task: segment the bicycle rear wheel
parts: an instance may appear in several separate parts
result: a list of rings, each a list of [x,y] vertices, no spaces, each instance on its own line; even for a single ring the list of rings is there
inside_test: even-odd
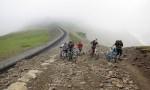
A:
[[[73,58],[73,55],[71,51],[69,51],[68,54],[68,59],[70,62]]]

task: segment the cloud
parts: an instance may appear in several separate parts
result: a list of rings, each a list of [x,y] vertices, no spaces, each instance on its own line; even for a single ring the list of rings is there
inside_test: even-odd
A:
[[[144,39],[147,39],[147,35],[146,37],[143,35],[149,32],[150,26],[149,28],[150,22],[150,5],[149,7],[150,1],[148,0],[0,0],[0,33],[6,33],[11,32],[20,28],[33,21],[39,20],[43,18],[47,18],[65,20],[79,21],[90,27],[96,28],[95,31],[96,32],[101,29],[107,30],[115,32],[132,32],[138,34],[144,42],[150,42],[150,41]],[[141,34],[141,32],[144,33],[144,34]]]

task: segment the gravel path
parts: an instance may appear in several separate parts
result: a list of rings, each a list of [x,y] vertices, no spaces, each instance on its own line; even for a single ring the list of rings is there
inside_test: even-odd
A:
[[[56,57],[56,60],[47,66],[47,69],[42,72],[35,80],[31,80],[27,85],[28,89],[31,90],[140,90],[136,84],[134,82],[131,77],[130,73],[127,72],[118,67],[118,65],[116,64],[109,63],[105,60],[103,58],[96,60],[85,55],[86,56],[83,56],[79,57],[77,63],[69,62],[66,60],[62,60]]]
[[[56,54],[56,50],[53,50],[53,52],[50,51],[52,50],[48,51],[32,58],[31,59],[23,60],[22,61],[17,63],[17,64],[6,71],[5,72],[1,72],[0,77],[0,90],[4,90],[3,89],[8,87],[9,86],[13,83],[18,81],[19,77],[20,78],[30,70],[38,70],[43,69],[41,63],[45,62],[45,61],[50,59],[50,57],[51,59],[53,55]]]

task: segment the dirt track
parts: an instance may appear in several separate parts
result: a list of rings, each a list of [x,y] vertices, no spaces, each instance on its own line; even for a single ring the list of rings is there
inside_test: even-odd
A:
[[[12,88],[11,85],[14,87],[14,86],[18,88],[24,88],[20,90],[23,90],[73,90],[140,90],[134,81],[131,77],[130,73],[120,68],[119,68],[118,64],[116,64],[108,63],[104,58],[103,54],[101,52],[100,58],[96,60],[97,59],[92,58],[87,55],[84,55],[78,58],[78,60],[76,64],[72,62],[67,62],[69,61],[59,59],[57,55],[55,58],[56,53],[58,53],[58,49],[52,49],[55,51],[49,51],[49,53],[41,55],[41,58],[36,57],[32,60],[18,63],[14,68],[9,70],[8,73],[3,74],[6,75],[10,75],[10,77],[6,77],[2,79],[1,79],[3,83],[4,80],[10,83],[8,85],[4,85],[3,88],[5,88],[8,86]],[[37,69],[37,74],[34,75],[37,77],[33,77],[28,80],[29,79],[24,79],[24,76],[28,74],[31,70],[36,70],[34,71],[35,73]],[[23,80],[18,80],[21,78]],[[10,84],[13,83],[14,85]],[[40,73],[38,73],[39,70]],[[10,90],[12,89],[7,89]]]
[[[104,58],[102,53],[100,54],[101,58],[97,59],[97,60],[86,55],[79,57],[77,63],[69,62],[66,60],[62,60],[57,57],[56,57],[54,62],[47,66],[47,69],[42,72],[36,79],[37,80],[31,80],[27,85],[28,89],[31,90],[140,90],[140,89],[136,84],[132,78],[132,77],[129,72],[126,71],[122,69],[116,64],[108,63]]]
[[[125,61],[121,62],[120,67],[121,65],[123,66],[122,64],[124,64],[124,66],[123,68],[130,72],[132,75],[132,76],[142,90],[150,90],[150,76],[149,78],[150,74],[150,54],[149,52],[145,53],[141,52],[141,51],[136,49],[135,47],[130,47],[132,48],[127,48],[124,50],[125,56],[127,59],[128,60],[123,60]]]
[[[29,90],[119,90],[138,90],[138,88],[134,82],[131,78],[129,73],[124,71],[124,70],[119,69],[117,65],[114,65],[110,63],[108,63],[102,60],[101,61],[99,60],[90,59],[82,56],[76,64],[71,62],[66,61],[58,60],[48,66],[48,69],[44,71],[46,73],[42,73],[36,80],[31,81],[28,85]]]

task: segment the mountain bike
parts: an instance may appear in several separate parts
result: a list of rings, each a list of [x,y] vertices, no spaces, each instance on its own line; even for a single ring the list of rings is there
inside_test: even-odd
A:
[[[73,50],[68,50],[68,55],[67,56],[69,61],[73,61],[76,62],[79,54],[79,51],[75,48],[71,49]]]
[[[106,59],[110,62],[111,61],[112,62],[116,62],[117,60],[117,53],[116,48],[112,48],[108,51],[107,51],[106,55],[105,53]]]

